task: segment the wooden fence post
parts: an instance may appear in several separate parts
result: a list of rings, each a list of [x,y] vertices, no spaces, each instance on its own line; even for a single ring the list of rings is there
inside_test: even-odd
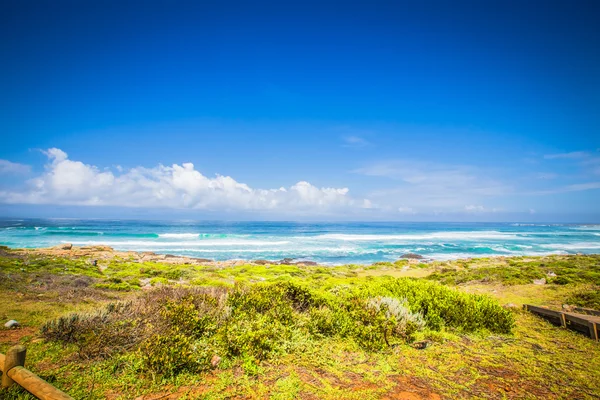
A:
[[[21,345],[11,347],[6,354],[3,368],[2,381],[1,383],[3,388],[7,388],[11,386],[15,383],[12,378],[10,378],[8,373],[11,368],[19,366],[23,367],[25,363],[26,349],[25,347]]]

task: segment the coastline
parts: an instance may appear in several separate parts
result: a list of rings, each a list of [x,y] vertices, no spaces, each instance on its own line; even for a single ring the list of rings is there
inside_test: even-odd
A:
[[[76,246],[69,243],[65,243],[56,246],[35,248],[14,248],[7,246],[0,246],[0,250],[4,247],[14,253],[33,255],[79,259],[83,258],[88,259],[93,263],[109,262],[114,259],[141,263],[146,262],[156,262],[173,265],[208,266],[222,268],[244,265],[286,265],[309,266],[331,266],[356,265],[364,267],[389,263],[404,261],[409,265],[467,261],[483,259],[495,259],[500,260],[518,257],[536,258],[548,256],[566,256],[595,255],[600,253],[586,253],[567,254],[559,252],[544,254],[500,255],[494,255],[454,258],[443,260],[435,259],[413,253],[404,254],[393,261],[380,261],[368,263],[344,263],[336,264],[324,263],[308,260],[299,260],[287,257],[278,260],[256,259],[239,259],[235,258],[223,260],[216,260],[178,255],[158,253],[147,251],[118,250],[106,245]]]
[[[196,222],[166,221],[159,223],[150,221],[44,220],[26,220],[0,222],[0,244],[12,248],[35,249],[71,245],[86,248],[99,248],[108,246],[131,257],[155,258],[159,255],[175,255],[192,263],[207,259],[227,266],[241,259],[247,262],[259,260],[275,263],[290,258],[292,262],[317,263],[324,266],[348,265],[370,265],[377,262],[393,262],[410,253],[421,255],[426,259],[443,262],[460,259],[502,256],[540,256],[560,254],[594,254],[600,252],[600,225],[517,225],[508,223],[464,224],[438,223],[343,223]]]

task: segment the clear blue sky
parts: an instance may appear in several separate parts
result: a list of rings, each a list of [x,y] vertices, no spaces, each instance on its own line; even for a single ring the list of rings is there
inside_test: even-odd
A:
[[[3,1],[0,11],[0,133],[0,215],[66,216],[65,206],[75,215],[183,215],[201,218],[463,220],[521,220],[600,221],[600,1],[389,1],[339,2],[79,1],[19,1]]]

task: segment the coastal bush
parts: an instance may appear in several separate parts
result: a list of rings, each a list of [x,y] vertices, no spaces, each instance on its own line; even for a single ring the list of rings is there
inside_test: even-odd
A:
[[[225,341],[227,352],[232,356],[250,357],[257,360],[265,360],[282,351],[282,347],[285,341],[290,339],[290,327],[283,324],[279,321],[264,314],[259,314],[252,316],[248,315],[243,318],[237,318],[229,322],[225,329]]]
[[[457,329],[466,332],[473,332],[481,329],[499,333],[509,333],[514,325],[514,319],[511,312],[504,309],[496,301],[489,297],[464,293],[433,282],[404,278],[393,279],[383,278],[378,281],[359,289],[366,296],[384,295],[406,300],[406,303],[412,312],[416,312],[422,314],[429,328],[438,330],[445,326]]]
[[[145,369],[154,373],[169,376],[185,371],[199,372],[210,368],[210,362],[211,354],[207,347],[199,343],[195,343],[192,337],[182,333],[156,334],[147,339],[141,346],[140,352],[143,363]]]
[[[117,352],[138,351],[142,356],[144,369],[149,372],[170,375],[185,371],[193,372],[207,369],[214,354],[241,362],[249,368],[257,363],[298,348],[298,343],[330,337],[353,341],[367,351],[377,351],[393,345],[410,342],[417,332],[426,329],[435,331],[444,328],[456,329],[462,332],[485,331],[509,333],[513,323],[512,314],[487,297],[462,293],[433,282],[403,278],[373,278],[362,280],[360,284],[339,286],[328,291],[309,287],[295,281],[238,285],[232,288],[190,288],[162,286],[147,292],[130,302],[112,304],[94,313],[69,315],[49,322],[41,328],[42,336],[49,340],[75,344],[82,358],[106,358]]]
[[[139,322],[137,310],[131,302],[109,303],[105,308],[93,313],[87,313],[71,314],[49,321],[41,326],[40,331],[41,336],[48,340],[75,344],[78,349],[78,354],[83,358],[106,358],[117,352],[131,350],[144,338],[143,327]]]
[[[445,284],[454,285],[464,284],[469,282],[498,283],[505,285],[513,285],[530,284],[535,279],[546,278],[549,284],[590,283],[600,285],[600,255],[583,255],[575,257],[554,256],[539,258],[526,258],[518,257],[502,261],[496,261],[495,266],[488,266],[490,262],[485,263],[481,260],[462,260],[463,269],[443,268],[427,277],[427,279],[438,281]],[[482,264],[487,266],[477,266]]]
[[[592,309],[600,310],[600,287],[598,287],[588,290],[582,290],[572,294],[566,301],[569,304]]]

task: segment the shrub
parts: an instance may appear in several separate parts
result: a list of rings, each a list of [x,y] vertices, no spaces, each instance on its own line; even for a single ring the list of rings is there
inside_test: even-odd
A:
[[[233,356],[249,356],[258,360],[264,360],[281,351],[283,342],[290,337],[289,329],[278,321],[267,315],[261,314],[254,316],[247,315],[242,318],[237,318],[229,323],[226,327],[225,336],[226,344],[228,353]]]
[[[93,314],[74,314],[51,321],[42,327],[42,335],[48,339],[76,344],[84,358],[106,357],[118,351],[141,351],[144,370],[170,375],[185,371],[198,371],[208,368],[210,357],[215,354],[241,360],[248,371],[259,371],[257,363],[295,348],[298,338],[317,340],[324,337],[337,337],[352,340],[365,349],[373,351],[411,340],[416,332],[426,326],[433,331],[446,327],[465,332],[485,330],[501,333],[509,333],[513,323],[512,314],[490,298],[463,293],[433,282],[403,278],[374,278],[357,285],[338,286],[327,292],[292,282],[263,283],[246,286],[238,285],[233,288],[187,288],[159,287],[145,293],[132,303],[113,303]]]
[[[175,332],[180,332],[186,335],[197,338],[214,334],[217,328],[217,320],[219,312],[219,303],[217,299],[208,295],[189,295],[177,301],[167,300],[164,305],[161,311],[161,316]]]
[[[400,300],[392,297],[377,297],[369,300],[367,306],[379,312],[384,312],[386,322],[391,325],[391,330],[393,334],[398,336],[407,337],[416,331],[425,328],[425,321],[423,317],[420,313],[415,313],[411,312],[405,299]]]
[[[70,314],[45,323],[40,329],[41,336],[49,340],[77,344],[79,355],[83,358],[106,358],[117,352],[130,350],[136,346],[144,337],[143,327],[139,324],[136,309],[131,302],[109,303],[105,308],[94,313],[80,314]]]
[[[600,287],[589,290],[585,290],[577,292],[573,294],[566,300],[568,304],[576,305],[582,307],[595,309],[600,311]]]
[[[493,299],[487,296],[468,294],[431,282],[406,278],[384,279],[377,283],[369,285],[361,289],[367,296],[380,295],[388,295],[392,297],[406,299],[406,303],[412,312],[418,312],[422,314],[429,328],[438,330],[445,326],[451,327],[467,332],[472,332],[483,329],[498,333],[510,333],[514,323],[514,318],[511,312],[503,308]]]
[[[191,371],[195,372],[208,369],[210,365],[211,352],[209,351],[207,346],[194,342],[193,338],[182,333],[174,334],[157,334],[152,336],[144,342],[141,348],[141,355],[144,365],[147,370],[167,376],[174,375],[183,371]]]

